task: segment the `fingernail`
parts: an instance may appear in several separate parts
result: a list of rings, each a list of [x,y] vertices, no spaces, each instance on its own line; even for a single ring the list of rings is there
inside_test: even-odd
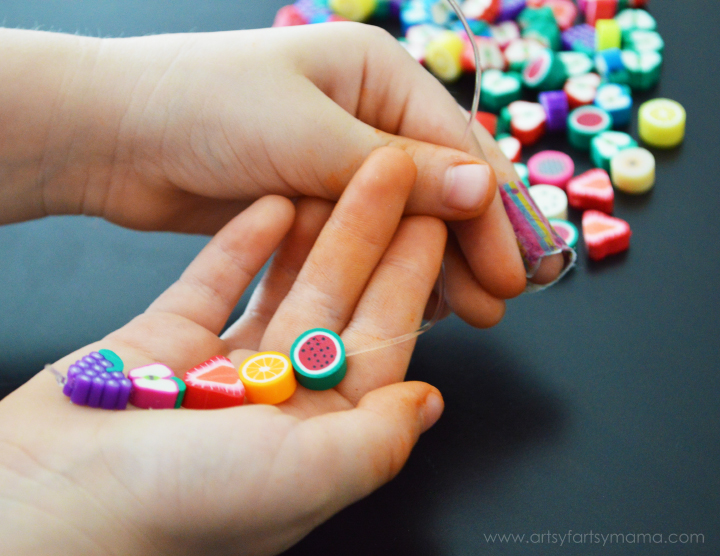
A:
[[[444,193],[444,204],[451,209],[466,211],[476,210],[483,202],[487,195],[490,179],[490,171],[487,165],[470,163],[454,166],[448,169],[445,176]]]
[[[422,411],[423,423],[422,433],[424,433],[434,425],[438,421],[444,410],[444,402],[441,396],[435,392],[431,392],[426,398]]]

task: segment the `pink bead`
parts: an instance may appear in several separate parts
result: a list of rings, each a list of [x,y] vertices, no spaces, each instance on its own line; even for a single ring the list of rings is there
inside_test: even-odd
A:
[[[527,165],[528,166],[529,180],[531,185],[540,184],[554,185],[562,189],[566,188],[567,183],[572,177],[574,173],[574,163],[571,157],[564,153],[557,151],[551,151],[549,150],[538,153],[530,158]]]
[[[300,13],[294,5],[288,5],[279,9],[276,14],[272,27],[279,27],[303,25],[308,24],[308,20]]]
[[[174,408],[180,391],[177,382],[172,379],[174,372],[167,366],[157,363],[137,368],[129,372],[128,377],[133,382],[133,390],[129,401],[134,406],[144,409],[170,409]]]

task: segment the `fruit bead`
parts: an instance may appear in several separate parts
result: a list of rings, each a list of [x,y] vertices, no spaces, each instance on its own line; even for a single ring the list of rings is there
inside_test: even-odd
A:
[[[565,131],[567,124],[567,118],[569,111],[569,107],[567,95],[564,91],[550,91],[539,94],[538,99],[546,114],[546,127],[549,132]]]
[[[184,378],[187,389],[182,403],[183,407],[190,409],[216,409],[243,405],[245,397],[245,388],[239,377],[237,370],[228,358],[220,356],[216,356],[187,371]]]
[[[519,28],[514,21],[504,21],[498,25],[492,26],[491,29],[491,35],[501,49],[505,48],[514,40],[520,38],[520,33]]]
[[[501,49],[493,39],[485,37],[476,37],[475,41],[478,47],[481,68],[483,71],[491,69],[504,70],[506,63]],[[468,72],[475,72],[476,64],[472,42],[463,34],[463,50],[461,56],[460,62],[462,70]]]
[[[655,86],[659,81],[661,73],[662,61],[662,57],[657,51],[645,51],[637,52],[629,50],[622,50],[621,59],[628,76],[628,83],[633,90],[645,91]]]
[[[106,409],[125,409],[132,390],[132,384],[122,373],[122,362],[116,354],[109,350],[99,350],[88,355],[77,361],[69,367],[63,393],[70,398],[71,402],[77,405],[84,405]]]
[[[591,142],[591,160],[596,167],[604,170],[610,173],[610,162],[615,155],[622,150],[638,146],[636,141],[632,137],[626,133],[617,131],[606,131],[593,138]]]
[[[485,21],[480,20],[468,19],[467,22],[473,34],[477,37],[492,37],[491,28],[489,24]],[[463,24],[460,20],[455,20],[449,25],[450,30],[461,35],[465,40],[467,37],[466,31]]]
[[[567,220],[567,209],[568,205],[566,193],[561,189],[552,185],[541,184],[532,186],[528,190],[537,207],[544,216],[549,219],[554,218]]]
[[[569,247],[574,248],[577,244],[579,236],[579,233],[576,227],[570,222],[566,220],[556,219],[548,219],[550,224],[558,235],[562,238]]]
[[[295,5],[286,5],[288,6],[281,7],[276,14],[272,27],[281,27],[290,26],[305,25],[309,23],[309,20],[300,13]]]
[[[297,381],[306,388],[313,390],[328,390],[338,385],[346,375],[347,366],[344,343],[340,337],[333,331],[321,328],[315,328],[307,331],[296,339],[291,348],[290,358],[296,374]]]
[[[581,52],[559,52],[558,57],[565,67],[565,72],[568,77],[573,77],[589,73],[593,70],[594,66],[593,60],[588,55]]]
[[[531,25],[522,30],[521,35],[523,38],[536,40],[546,48],[556,51],[560,50],[561,46],[561,33],[556,23],[553,21],[551,22],[538,22]]]
[[[538,7],[528,7],[521,12],[517,19],[517,22],[522,29],[529,27],[536,24],[548,23],[557,25],[553,12],[548,6],[540,6]]]
[[[500,11],[501,0],[466,0],[461,3],[461,8],[465,16],[470,19],[484,20],[491,23],[495,21]]]
[[[645,149],[638,147],[633,147],[621,151],[611,159],[611,171],[612,181],[616,188],[626,193],[635,194],[641,194],[646,192],[653,187],[655,180],[655,160],[653,155]]]
[[[507,47],[504,52],[504,56],[508,65],[511,70],[521,72],[529,60],[538,56],[545,48],[535,40],[519,38],[512,41]]]
[[[597,210],[609,214],[613,213],[614,205],[614,190],[609,175],[605,170],[599,169],[593,169],[573,178],[567,183],[567,195],[570,206],[578,210]]]
[[[462,71],[461,64],[461,56],[464,49],[464,41],[456,34],[451,31],[444,31],[429,42],[426,49],[425,56],[425,62],[428,68],[437,77],[443,81],[450,82],[457,80],[460,76]]]
[[[568,29],[573,26],[577,18],[577,9],[572,0],[546,0],[544,4],[552,10],[554,17],[559,28],[563,31]]]
[[[367,20],[373,13],[377,7],[376,0],[329,0],[329,7],[337,14],[349,20],[361,22]]]
[[[656,99],[645,102],[639,109],[639,134],[642,141],[649,145],[656,147],[667,148],[676,146],[682,142],[685,134],[686,112],[682,105],[675,101],[668,99]]]
[[[629,32],[625,41],[625,48],[628,50],[640,52],[649,51],[654,51],[661,55],[664,53],[664,41],[659,33],[654,31],[638,30],[634,30]]]
[[[552,185],[564,189],[574,173],[575,167],[572,158],[566,154],[561,152],[548,150],[539,152],[531,157],[527,164],[529,175],[529,180],[531,185],[542,184]]]
[[[564,65],[556,54],[550,50],[544,49],[539,55],[529,61],[523,70],[523,81],[526,86],[532,90],[548,91],[561,89],[567,78]]]
[[[415,25],[429,23],[434,23],[428,4],[422,0],[413,0],[403,4],[400,11],[399,17],[402,33],[405,34],[408,29]]]
[[[568,138],[571,145],[580,150],[588,151],[593,138],[603,132],[609,130],[612,124],[612,120],[608,113],[601,109],[594,106],[584,106],[574,110],[568,117]]]
[[[596,22],[596,50],[599,51],[605,50],[611,48],[620,48],[622,45],[622,38],[620,26],[616,20],[612,19],[601,19]]]
[[[526,0],[501,0],[499,12],[496,21],[500,22],[514,21],[526,7]]]
[[[515,101],[506,108],[511,118],[510,125],[512,135],[518,139],[523,146],[535,144],[544,134],[546,127],[546,116],[545,111],[540,104],[523,101]]]
[[[600,260],[610,255],[628,250],[632,233],[629,224],[622,219],[616,218],[594,210],[588,210],[583,213],[582,222],[583,237],[588,251],[589,257],[594,260]]]
[[[597,53],[595,57],[595,66],[599,75],[605,80],[614,83],[625,84],[629,84],[629,75],[622,58],[622,51],[616,48],[611,48]]]
[[[494,137],[496,135],[498,126],[498,117],[494,114],[486,112],[478,111],[476,114],[476,120],[487,130],[490,135]]]
[[[597,91],[594,104],[611,115],[613,127],[622,127],[628,125],[631,119],[633,102],[630,87],[612,83],[608,83],[600,86]]]
[[[129,402],[136,407],[144,409],[167,409],[180,408],[186,389],[184,382],[176,377],[171,368],[159,363],[155,363],[131,370],[128,374],[128,378],[132,381],[133,387]]]
[[[594,73],[587,74],[569,78],[565,85],[564,90],[568,98],[569,109],[574,109],[584,105],[588,105],[593,103],[599,86],[601,82],[600,76]]]
[[[483,72],[481,80],[481,105],[494,112],[498,112],[504,107],[515,101],[520,99],[522,95],[522,82],[520,76],[514,73],[504,73],[497,70],[491,69]]]
[[[587,0],[585,11],[586,22],[590,25],[595,25],[596,22],[601,19],[608,19],[612,18],[616,15],[618,0]]]
[[[596,32],[593,26],[586,24],[580,24],[569,29],[561,34],[562,46],[567,50],[585,53],[589,56],[594,56],[595,52],[595,38]]]
[[[297,384],[290,359],[284,354],[277,352],[261,352],[247,358],[241,365],[239,371],[239,376],[245,387],[247,400],[252,403],[276,405],[285,401],[295,392]]]
[[[615,20],[620,28],[624,38],[626,37],[629,32],[636,30],[655,31],[657,27],[656,20],[647,11],[639,9],[626,9],[623,10],[615,16]]]

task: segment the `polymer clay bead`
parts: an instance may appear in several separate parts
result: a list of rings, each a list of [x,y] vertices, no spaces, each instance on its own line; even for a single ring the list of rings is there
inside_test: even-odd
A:
[[[522,82],[520,76],[514,72],[504,73],[500,71],[491,69],[483,72],[481,80],[481,104],[490,111],[498,112],[504,107],[515,101],[520,99],[522,95]]]
[[[567,78],[564,65],[552,50],[545,49],[527,63],[522,74],[524,84],[529,88],[534,90],[547,91],[561,89]]]
[[[615,20],[620,28],[623,35],[631,31],[641,29],[639,30],[655,31],[657,27],[656,21],[651,14],[644,10],[640,9],[626,9],[621,11],[615,16]]]
[[[510,70],[521,72],[529,60],[538,56],[545,48],[535,40],[519,38],[512,41],[506,48],[503,54]]]
[[[594,62],[586,53],[568,51],[570,52],[558,52],[558,57],[565,67],[565,72],[568,77],[573,77],[590,73],[594,67]]]
[[[612,124],[611,118],[607,112],[595,106],[583,106],[574,110],[568,117],[568,138],[571,145],[578,149],[588,151],[593,138],[603,132],[609,130]]]
[[[506,62],[502,52],[498,45],[493,39],[485,37],[476,37],[475,41],[478,47],[481,68],[483,71],[493,69],[502,70],[506,67]],[[469,72],[476,72],[475,59],[471,41],[464,38],[463,41],[464,46],[460,61],[462,70]]]
[[[602,19],[608,19],[612,18],[616,15],[618,0],[587,0],[585,11],[586,22],[590,25],[595,25],[596,21]]]
[[[578,229],[570,222],[566,220],[556,219],[548,219],[550,224],[558,235],[562,238],[569,247],[574,248],[577,244],[579,236]]]
[[[573,26],[577,18],[577,8],[572,0],[545,0],[544,5],[548,7],[552,10],[556,22],[559,28],[564,31]]]
[[[578,210],[597,210],[609,214],[613,213],[614,205],[614,192],[610,177],[606,171],[601,169],[593,169],[573,178],[567,183],[567,195],[570,206]]]
[[[539,21],[524,28],[521,32],[521,37],[528,39],[533,39],[537,41],[545,47],[554,51],[560,50],[561,44],[561,33],[555,21],[547,22]]]
[[[180,387],[180,382],[174,375],[172,369],[160,363],[155,363],[131,370],[128,374],[128,378],[132,381],[133,387],[129,402],[136,407],[144,409],[176,409],[179,396],[184,394],[184,385]]]
[[[605,50],[611,48],[621,48],[622,44],[622,38],[621,29],[617,21],[613,19],[600,19],[595,23],[596,33],[596,50],[599,51]]]
[[[655,180],[655,160],[653,154],[641,147],[633,147],[621,151],[611,159],[611,173],[612,181],[616,188],[626,193],[635,194],[641,194],[646,192],[653,187]]]
[[[216,356],[202,363],[187,371],[184,376],[184,382],[187,387],[182,404],[184,408],[204,410],[238,406],[244,404],[245,394],[245,388],[236,369],[230,360],[222,356]]]
[[[77,405],[86,405],[90,407],[100,407],[104,409],[125,409],[132,389],[132,383],[122,374],[123,362],[113,351],[102,349],[81,358],[69,367],[66,381],[63,388],[63,393],[70,398],[71,402]]]
[[[404,3],[400,9],[399,18],[403,34],[412,26],[425,23],[434,23],[428,4],[422,0],[411,0],[411,1]]]
[[[513,163],[520,162],[522,154],[522,144],[516,137],[510,136],[505,136],[497,139],[498,146],[505,156]]]
[[[564,189],[574,173],[575,167],[572,158],[563,152],[547,150],[548,151],[542,151],[532,156],[528,161],[527,166],[529,174],[529,180],[531,185],[542,184],[552,185]]]
[[[622,219],[616,218],[594,210],[588,210],[583,213],[582,224],[583,238],[590,258],[594,260],[600,260],[610,255],[622,252],[629,248],[632,233],[629,224]]]
[[[512,41],[520,37],[520,31],[518,25],[513,21],[505,21],[491,27],[491,35],[501,49],[506,48],[510,43]]]
[[[499,13],[496,19],[497,22],[505,22],[515,20],[526,7],[526,0],[501,0]]]
[[[338,385],[345,376],[347,368],[344,343],[336,333],[328,329],[316,328],[307,331],[297,338],[291,347],[290,358],[295,370],[297,382],[311,390],[328,390]]]
[[[629,83],[629,76],[622,58],[622,51],[616,48],[610,48],[597,53],[595,57],[595,66],[598,73],[604,80],[614,83],[626,84]]]
[[[544,135],[546,127],[546,121],[547,117],[543,108],[539,103],[534,103],[523,101],[515,101],[508,106],[507,109],[511,117],[511,133],[515,137],[525,146],[534,144]]]
[[[349,20],[361,22],[367,20],[373,13],[377,6],[376,0],[329,0],[329,7],[337,14]]]
[[[613,127],[622,127],[628,125],[631,119],[633,102],[631,90],[629,86],[612,83],[602,85],[598,88],[594,102],[596,106],[602,109],[611,116]]]
[[[478,111],[476,114],[476,119],[488,132],[492,136],[496,136],[497,129],[498,117],[494,114],[491,113]]]
[[[580,24],[569,29],[563,32],[561,36],[561,40],[564,48],[571,51],[581,52],[589,56],[594,56],[595,52],[595,36],[596,32],[593,26],[586,24]]]
[[[300,13],[295,5],[287,5],[280,8],[276,14],[272,27],[281,27],[290,26],[305,25],[309,23],[309,20]]]
[[[290,359],[284,354],[277,352],[261,352],[247,358],[241,365],[239,371],[239,376],[245,387],[247,400],[252,403],[276,405],[285,401],[296,391],[297,383]]]
[[[444,81],[449,82],[457,80],[460,76],[462,71],[461,64],[461,56],[464,49],[464,41],[456,34],[451,31],[444,31],[429,42],[426,49],[425,56],[425,61],[426,65],[435,76]]]
[[[625,40],[625,49],[639,52],[648,51],[654,51],[662,55],[664,51],[664,41],[660,34],[654,31],[640,30],[633,30],[628,33]]]
[[[522,29],[541,23],[549,23],[557,25],[552,9],[544,5],[537,7],[528,7],[521,12],[517,19],[517,22]]]
[[[638,127],[641,140],[647,144],[655,147],[668,148],[676,146],[682,142],[685,134],[686,116],[685,110],[681,104],[673,100],[660,98],[648,101],[640,106]]]
[[[610,173],[610,163],[613,157],[619,152],[624,149],[638,146],[636,141],[632,137],[626,133],[617,131],[606,131],[593,138],[591,142],[591,160],[596,167],[604,170]]]
[[[567,209],[568,205],[566,193],[561,189],[553,185],[539,184],[530,187],[528,191],[539,210],[548,219],[554,218],[567,220]]]
[[[494,22],[500,11],[500,0],[465,0],[461,5],[463,13],[467,18],[480,20],[484,20],[488,22]]]
[[[567,96],[570,110],[582,106],[589,105],[593,103],[599,86],[601,82],[600,76],[594,73],[589,73],[583,75],[572,77],[568,79],[564,87],[564,91]]]
[[[541,93],[538,97],[539,102],[545,111],[547,119],[546,122],[546,127],[549,132],[564,131],[567,125],[567,117],[569,113],[569,105],[567,96],[564,91],[550,91]]]
[[[628,83],[633,90],[645,91],[655,86],[660,79],[662,63],[662,56],[657,51],[642,51],[638,52],[630,50],[623,50],[621,54],[621,60],[628,76]]]

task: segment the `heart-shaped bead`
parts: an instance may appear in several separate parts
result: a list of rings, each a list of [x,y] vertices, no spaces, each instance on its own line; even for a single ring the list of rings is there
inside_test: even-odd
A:
[[[531,145],[538,141],[545,134],[546,116],[545,111],[540,103],[535,103],[523,101],[514,101],[507,108],[511,118],[511,132],[524,146]]]
[[[564,87],[564,90],[567,96],[570,109],[574,109],[586,105],[593,104],[597,90],[601,82],[600,76],[594,73],[587,73],[587,74],[571,77],[567,81]]]

